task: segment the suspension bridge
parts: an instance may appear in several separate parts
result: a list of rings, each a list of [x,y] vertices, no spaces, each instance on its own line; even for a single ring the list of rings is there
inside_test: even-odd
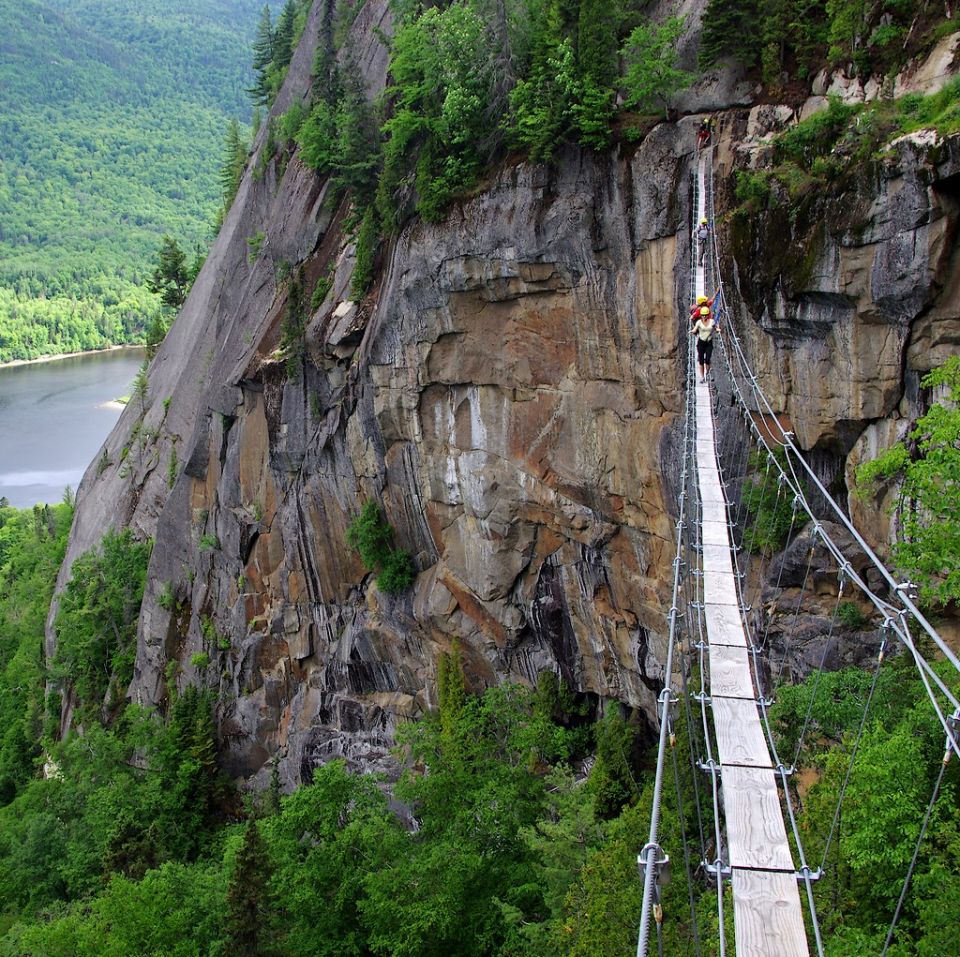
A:
[[[713,309],[719,323],[712,376],[701,381],[692,344],[687,351],[686,394],[667,656],[659,705],[659,741],[649,839],[638,855],[642,895],[637,954],[662,953],[661,888],[668,878],[672,856],[682,855],[689,883],[697,879],[715,884],[719,957],[824,957],[824,947],[818,916],[816,888],[836,832],[882,662],[892,651],[910,656],[944,733],[944,756],[900,891],[882,954],[890,948],[948,761],[960,748],[960,704],[953,692],[960,661],[913,603],[911,584],[897,581],[867,544],[796,445],[792,434],[764,394],[736,329],[738,313],[723,284],[714,222],[711,150],[697,153],[692,185],[690,301],[716,291]],[[782,760],[768,713],[777,680],[783,676],[791,627],[824,589],[824,575],[832,575],[833,612],[814,682],[823,674],[843,597],[856,595],[858,603],[870,608],[879,635],[872,680],[820,862],[809,862],[798,823],[797,795],[792,778],[809,727],[816,682],[792,762]],[[765,575],[780,591],[788,549],[775,556],[770,542],[758,550],[743,547],[752,511],[745,506],[744,486],[749,471],[753,482],[762,484],[759,497],[789,511],[788,543],[806,535],[806,570],[793,595],[778,668],[771,660],[771,610],[755,608]],[[669,763],[677,780],[676,727],[680,707],[685,715],[698,817],[700,861],[695,861],[684,835],[682,848],[660,846],[661,806]],[[711,226],[706,254],[698,257],[694,230],[703,219]],[[692,892],[693,953],[702,953]],[[936,662],[948,662],[952,680],[943,679]]]

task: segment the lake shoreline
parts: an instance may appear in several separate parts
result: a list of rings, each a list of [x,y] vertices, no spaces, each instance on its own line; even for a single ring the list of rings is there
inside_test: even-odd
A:
[[[99,349],[49,355],[27,360],[19,359],[0,362],[0,369],[53,362],[65,359],[84,356],[103,355],[110,352],[130,350],[142,350],[146,347],[141,344],[121,344]]]

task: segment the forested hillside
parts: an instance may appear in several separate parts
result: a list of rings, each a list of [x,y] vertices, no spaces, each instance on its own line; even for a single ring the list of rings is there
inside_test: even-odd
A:
[[[126,0],[0,0],[0,319],[0,361],[98,347],[138,336],[159,301],[143,287],[164,234],[171,234],[187,251],[208,243],[220,198],[218,174],[229,118],[249,117],[250,49],[262,0],[204,0],[190,5],[167,0],[145,5]]]
[[[820,873],[814,888],[823,953],[830,957],[949,957],[960,937],[960,761],[948,762],[929,684],[957,696],[957,675],[942,659],[920,671],[891,633],[893,605],[860,597],[872,583],[858,552],[820,548],[821,527],[771,465],[801,459],[752,451],[720,386],[727,346],[717,350],[713,403],[689,393],[684,431],[691,172],[706,169],[695,116],[665,111],[673,94],[704,81],[707,60],[737,61],[758,102],[716,109],[714,227],[739,258],[722,265],[730,295],[744,306],[723,324],[740,330],[814,465],[838,468],[831,495],[856,481],[862,514],[876,496],[898,498],[893,510],[905,533],[889,552],[929,611],[956,633],[960,370],[954,356],[960,218],[957,78],[930,94],[822,103],[803,119],[810,77],[858,59],[861,70],[893,71],[916,50],[928,50],[945,31],[940,10],[898,0],[686,4],[687,21],[640,0],[290,0],[241,55],[256,102],[275,106],[249,164],[236,124],[210,134],[223,193],[246,177],[187,302],[184,256],[164,242],[164,295],[177,318],[72,502],[25,511],[0,507],[0,957],[621,957],[635,951],[641,910],[640,853],[659,807],[658,846],[673,860],[649,951],[682,957],[735,952],[732,879],[719,890],[709,874],[731,859],[734,781],[715,774],[723,701],[761,702],[799,849]],[[715,683],[706,604],[756,637],[749,688]],[[743,536],[732,571],[720,572],[700,520],[708,489]],[[707,600],[708,575],[737,573],[751,609]],[[694,459],[738,462],[688,493]],[[130,123],[149,124],[143,92],[131,78],[123,90]],[[129,23],[106,25],[89,43],[119,56]],[[160,128],[142,146],[177,168]],[[816,246],[805,238],[806,220],[827,225]],[[703,17],[714,31],[696,59]],[[859,459],[849,449],[859,434],[871,440]],[[759,915],[778,935],[777,905]]]
[[[396,756],[407,766],[393,792],[420,825],[412,832],[384,794],[383,782],[333,761],[316,770],[311,782],[284,798],[277,773],[266,792],[243,799],[217,767],[216,692],[205,682],[189,684],[154,711],[125,702],[150,543],[112,532],[80,560],[56,621],[60,647],[45,668],[41,651],[42,626],[73,511],[66,504],[21,511],[0,507],[0,904],[0,954],[12,957],[127,957],[136,953],[200,957],[230,954],[269,957],[371,955],[421,957],[620,957],[635,946],[640,895],[635,855],[646,839],[653,789],[651,753],[636,715],[628,721],[613,703],[599,721],[589,700],[546,671],[533,689],[508,684],[473,695],[466,686],[457,648],[441,660],[438,711],[406,727]],[[868,673],[854,668],[780,689],[774,716],[780,746],[794,754],[802,724],[811,731],[798,755],[806,782],[816,782],[800,812],[803,831],[826,834],[838,787],[847,788],[850,813],[827,861],[820,914],[830,955],[877,955],[898,885],[886,877],[905,868],[903,833],[914,830],[942,750],[940,727],[922,699],[922,686],[903,655],[881,672],[875,691]],[[892,956],[946,957],[957,938],[957,769],[951,769]],[[664,954],[717,953],[715,895],[705,880],[688,884],[680,858],[664,895]],[[675,849],[713,821],[698,820],[694,777],[681,713],[676,764],[664,797],[663,841]],[[58,690],[71,684],[82,733],[56,742],[61,695],[44,692],[44,680]],[[874,701],[859,760],[848,781],[849,744],[869,694]],[[194,655],[195,667],[210,674],[230,636],[218,635],[210,619],[210,651]],[[921,774],[896,759],[913,748],[928,759]]]

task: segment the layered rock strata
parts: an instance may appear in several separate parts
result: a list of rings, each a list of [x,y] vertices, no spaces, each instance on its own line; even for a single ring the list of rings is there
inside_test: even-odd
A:
[[[659,125],[634,151],[565,152],[551,168],[519,162],[497,170],[477,195],[456,205],[442,225],[412,222],[382,249],[376,286],[361,303],[348,301],[354,248],[341,227],[349,212],[330,185],[291,156],[259,160],[265,134],[189,299],[151,366],[146,412],[130,405],[83,481],[61,587],[73,558],[97,543],[107,527],[127,525],[156,540],[140,622],[133,698],[162,706],[172,684],[198,681],[218,690],[222,758],[232,775],[263,782],[275,757],[288,785],[309,777],[312,767],[337,755],[366,768],[388,768],[395,726],[433,706],[437,657],[457,642],[474,686],[557,671],[580,693],[651,713],[662,679],[678,463],[675,426],[682,411],[690,167],[697,117]],[[766,391],[828,471],[903,428],[919,373],[956,342],[956,148],[905,142],[858,187],[851,226],[846,201],[824,202],[824,224],[800,235],[771,215],[729,261],[741,326]],[[413,588],[397,597],[381,593],[346,541],[347,525],[366,499],[379,502],[418,572]],[[376,34],[389,30],[388,0],[368,0],[353,28],[351,50],[372,94],[383,87],[387,55]],[[274,112],[308,92],[320,4],[316,4]],[[319,280],[331,279],[330,291],[309,313],[300,358],[277,351],[294,294],[311,304]],[[750,122],[763,126],[763,117],[743,110],[724,118],[717,155],[721,184],[746,160],[735,151]],[[802,277],[788,271],[788,236],[810,246]],[[212,662],[198,673],[194,656],[203,650]]]

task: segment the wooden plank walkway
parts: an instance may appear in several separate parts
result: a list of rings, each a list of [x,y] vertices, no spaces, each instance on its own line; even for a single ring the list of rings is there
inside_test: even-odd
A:
[[[809,957],[800,897],[778,789],[778,783],[756,701],[751,656],[742,617],[723,486],[718,469],[710,385],[696,381],[696,459],[700,506],[702,597],[709,653],[709,686],[720,773],[728,858],[732,873],[735,944],[737,957]],[[698,222],[704,215],[704,159],[700,159]],[[696,294],[704,294],[704,268],[696,266]]]

